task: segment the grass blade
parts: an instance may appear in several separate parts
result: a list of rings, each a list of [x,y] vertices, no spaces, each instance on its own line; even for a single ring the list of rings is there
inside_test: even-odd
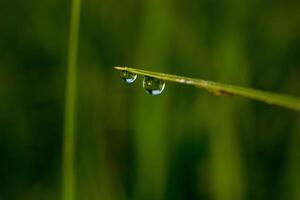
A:
[[[62,200],[73,200],[75,196],[74,195],[75,182],[74,171],[74,163],[75,141],[75,134],[76,104],[76,99],[77,77],[77,55],[78,43],[80,11],[80,0],[72,0],[71,14],[70,23],[69,46],[68,53],[68,62],[66,78],[66,85],[65,108],[64,130],[63,147],[63,169]]]
[[[178,83],[192,85],[196,87],[205,89],[217,95],[233,95],[240,96],[261,101],[266,103],[283,107],[291,109],[296,111],[300,111],[300,98],[281,94],[263,91],[250,88],[243,87],[231,85],[210,81],[181,76],[162,73],[149,71],[138,69],[127,67],[122,67],[116,66],[115,69],[120,70],[125,70],[139,75],[148,76],[156,78],[167,81],[176,82]]]

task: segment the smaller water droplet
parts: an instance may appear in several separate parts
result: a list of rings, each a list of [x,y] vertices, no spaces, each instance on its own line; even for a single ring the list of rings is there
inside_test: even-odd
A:
[[[143,87],[146,91],[148,93],[152,95],[157,95],[161,94],[165,87],[165,82],[162,80],[147,76],[145,76],[143,80]]]
[[[137,76],[137,74],[124,70],[121,70],[120,72],[120,76],[123,81],[127,83],[132,83],[136,80]]]

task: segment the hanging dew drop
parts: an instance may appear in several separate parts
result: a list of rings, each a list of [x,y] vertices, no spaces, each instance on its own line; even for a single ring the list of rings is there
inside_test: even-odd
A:
[[[127,83],[132,83],[136,80],[137,76],[137,74],[124,70],[121,70],[120,72],[120,76],[123,81]]]
[[[162,80],[147,76],[145,76],[143,80],[143,87],[147,93],[151,94],[152,95],[157,95],[161,94],[165,87],[165,82]]]

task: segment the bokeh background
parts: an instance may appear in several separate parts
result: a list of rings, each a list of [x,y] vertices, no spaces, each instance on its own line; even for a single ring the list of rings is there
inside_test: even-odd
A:
[[[214,96],[202,90],[188,86],[168,83],[164,92],[159,97],[146,94],[142,87],[142,76],[134,83],[129,85],[121,81],[113,66],[118,65],[134,66],[139,68],[188,76],[300,96],[300,4],[298,0],[175,0],[82,0],[79,42],[75,166],[76,185],[75,196],[78,200],[132,200],[192,199],[231,200],[300,199],[300,116],[297,112],[237,97]],[[45,200],[60,199],[62,191],[62,155],[65,88],[71,1],[52,0],[0,1],[0,200]]]

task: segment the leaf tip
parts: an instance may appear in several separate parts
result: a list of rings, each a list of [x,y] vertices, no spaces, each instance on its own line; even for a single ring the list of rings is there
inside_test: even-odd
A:
[[[116,66],[114,66],[114,69],[119,70],[126,70],[126,67]]]

